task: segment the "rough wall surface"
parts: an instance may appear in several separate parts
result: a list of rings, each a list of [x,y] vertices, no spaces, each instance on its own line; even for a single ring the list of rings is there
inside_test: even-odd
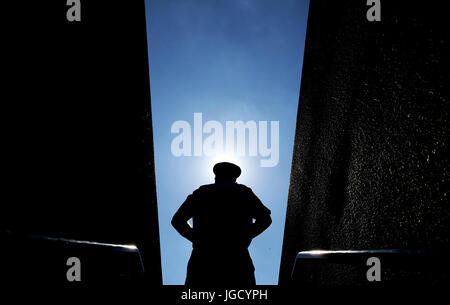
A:
[[[397,1],[382,1],[381,22],[368,22],[366,1],[330,1],[312,0],[310,6],[292,168],[279,284],[288,283],[295,256],[299,251],[317,249],[447,248],[449,241],[449,208],[450,175],[449,152],[450,104],[448,90],[450,82],[448,70],[449,39],[443,7]],[[311,272],[325,284],[345,283],[354,284],[362,281],[349,269],[342,267],[320,267]],[[402,277],[401,271],[384,273],[385,279]]]
[[[154,166],[148,61],[144,1],[81,1],[81,21],[69,22],[65,16],[70,6],[67,1],[43,1],[21,2],[5,2],[2,53],[2,116],[3,174],[1,229],[27,234],[38,234],[111,243],[133,243],[139,245],[151,282],[161,283],[161,271]]]

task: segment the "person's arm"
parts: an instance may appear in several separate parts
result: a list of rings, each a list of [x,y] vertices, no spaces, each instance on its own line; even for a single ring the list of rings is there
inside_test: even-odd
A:
[[[272,221],[270,214],[266,214],[264,215],[260,216],[262,217],[255,218],[255,222],[252,224],[250,234],[250,238],[252,238],[252,239],[259,235],[263,232],[271,225]]]
[[[270,214],[272,212],[266,207],[263,204],[255,194],[250,190],[249,196],[254,210],[254,216],[255,221],[252,225],[250,231],[250,238],[252,239],[259,235],[263,232],[271,225],[272,221]]]
[[[192,216],[192,195],[189,195],[184,203],[180,207],[173,217],[171,223],[172,225],[179,234],[193,243],[194,237],[194,233],[193,229],[188,221]]]

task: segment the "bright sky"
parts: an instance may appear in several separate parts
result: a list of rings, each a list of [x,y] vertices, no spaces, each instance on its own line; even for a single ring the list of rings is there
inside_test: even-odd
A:
[[[163,284],[184,284],[187,263],[191,252],[191,244],[177,233],[170,224],[172,216],[188,195],[201,185],[215,182],[212,167],[216,161],[222,161],[221,157],[193,156],[173,156],[170,145],[177,134],[171,133],[171,126],[175,121],[182,120],[189,122],[194,133],[194,112],[202,113],[203,125],[206,121],[217,120],[225,128],[225,121],[269,121],[279,121],[279,163],[273,167],[260,167],[260,160],[265,157],[227,155],[226,158],[233,160],[242,168],[242,174],[237,181],[252,188],[254,192],[272,212],[273,223],[269,229],[253,241],[249,249],[256,269],[255,273],[257,284],[277,284],[283,236],[299,91],[309,0],[146,0],[146,6],[149,50],[150,78],[159,220],[163,277]],[[209,135],[203,134],[203,141]],[[270,127],[268,132],[270,144]]]

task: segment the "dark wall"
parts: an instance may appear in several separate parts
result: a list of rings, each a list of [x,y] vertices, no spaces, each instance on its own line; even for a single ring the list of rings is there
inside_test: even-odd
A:
[[[448,58],[449,50],[448,22],[442,6],[403,1],[382,1],[381,22],[368,22],[366,18],[366,1],[331,1],[311,0],[305,49],[289,195],[279,284],[288,283],[296,254],[301,250],[323,249],[448,248],[449,239],[449,194],[450,189],[449,140],[449,121],[450,105],[448,87],[450,83]],[[344,266],[325,266],[309,271],[324,284],[353,284],[366,281]],[[384,270],[384,280],[412,276],[402,272]],[[430,277],[438,282],[443,274],[435,274]]]
[[[144,1],[81,1],[81,22],[70,22],[66,20],[67,1],[33,1],[6,4],[3,8],[2,47],[2,148],[4,155],[2,159],[2,229],[21,234],[41,234],[114,243],[136,243],[143,254],[144,263],[152,281],[161,283],[160,255],[155,183],[152,131]]]

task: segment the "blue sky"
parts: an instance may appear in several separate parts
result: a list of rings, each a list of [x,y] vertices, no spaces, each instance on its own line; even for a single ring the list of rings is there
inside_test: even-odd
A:
[[[216,120],[225,125],[225,121],[269,121],[279,121],[279,163],[273,167],[260,167],[260,156],[227,156],[241,166],[243,172],[238,182],[251,187],[255,193],[272,212],[273,223],[269,229],[253,241],[249,249],[254,262],[257,284],[277,284],[284,227],[299,91],[309,0],[148,0],[146,4],[147,29],[149,50],[150,78],[159,220],[163,277],[163,284],[184,284],[187,263],[192,247],[169,225],[172,216],[188,195],[201,185],[215,182],[211,167],[221,157],[193,156],[174,157],[171,150],[171,143],[177,134],[170,133],[174,121],[183,120],[193,125],[194,112],[202,112],[203,121]]]

